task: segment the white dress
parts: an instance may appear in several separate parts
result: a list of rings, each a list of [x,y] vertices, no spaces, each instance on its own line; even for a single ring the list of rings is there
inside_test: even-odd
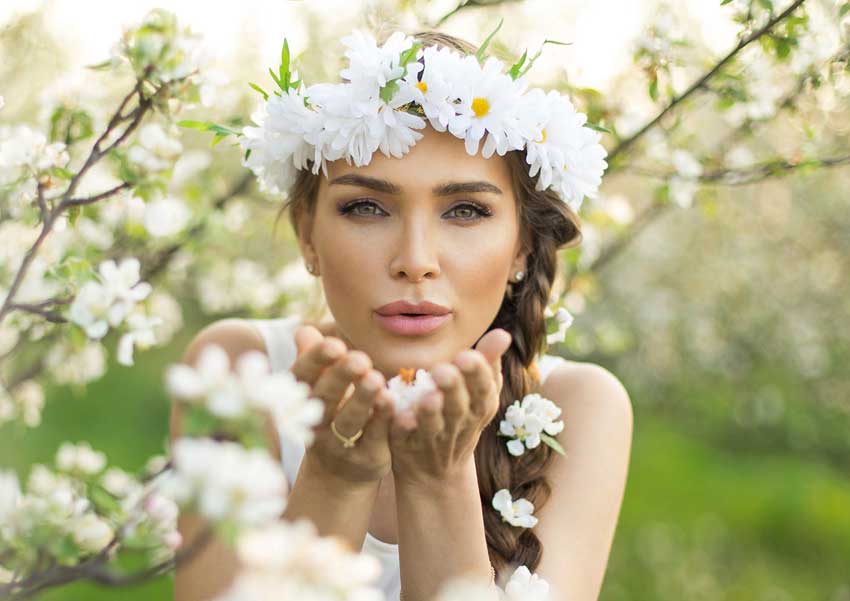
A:
[[[298,355],[294,339],[294,332],[299,322],[299,315],[294,315],[285,318],[269,319],[246,319],[261,335],[265,342],[272,371],[277,371],[289,369]],[[361,551],[378,559],[381,565],[381,574],[376,584],[381,589],[388,600],[398,600],[401,584],[398,545],[384,542],[374,537],[367,530]],[[306,449],[302,443],[287,436],[283,432],[279,432],[283,467],[289,487],[293,485]],[[541,383],[557,364],[564,361],[562,357],[544,354],[538,358]]]

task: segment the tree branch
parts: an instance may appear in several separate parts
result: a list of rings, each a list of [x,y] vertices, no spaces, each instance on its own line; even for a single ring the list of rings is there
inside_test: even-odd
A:
[[[619,143],[608,155],[607,159],[610,164],[615,158],[631,146],[679,104],[689,97],[697,90],[706,86],[707,82],[724,66],[729,62],[743,49],[766,34],[780,22],[792,14],[806,0],[795,0],[784,11],[767,22],[764,27],[741,40],[737,46],[679,96],[672,99],[669,104],[652,119],[633,134]]]

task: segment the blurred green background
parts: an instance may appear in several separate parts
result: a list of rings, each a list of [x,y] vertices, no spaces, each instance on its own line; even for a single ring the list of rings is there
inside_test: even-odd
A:
[[[570,359],[601,363],[623,380],[634,404],[635,426],[628,482],[601,600],[850,601],[850,294],[850,212],[848,168],[791,174],[753,187],[703,189],[691,209],[669,211],[638,233],[623,252],[596,273],[583,275],[582,304],[565,344],[552,350]],[[0,430],[0,467],[12,466],[23,476],[33,462],[50,463],[61,441],[89,441],[119,467],[137,471],[152,454],[163,452],[167,437],[169,405],[162,386],[163,368],[178,359],[189,340],[204,325],[223,316],[275,316],[274,308],[211,314],[188,292],[180,297],[185,325],[168,346],[137,353],[135,367],[129,369],[110,363],[106,375],[83,390],[64,386],[48,387],[42,426],[32,430],[5,425]],[[23,101],[9,91],[43,84],[62,68],[61,41],[52,41],[36,16],[16,27],[31,37],[5,39],[1,50],[14,60],[0,70],[0,90],[19,115]],[[170,599],[171,576],[119,591],[79,583],[44,595],[48,600]],[[839,103],[838,108],[818,115],[824,146],[848,147],[848,105]],[[605,193],[626,195],[637,205],[653,196],[652,185],[627,173],[611,181]],[[252,254],[276,260],[282,251],[266,222],[255,227]],[[778,119],[776,126],[759,131],[753,149],[777,148],[787,141],[792,122]],[[704,149],[716,123],[710,110],[698,114],[691,143]],[[25,82],[20,77],[41,59],[44,68]],[[568,265],[578,265],[581,250],[564,255]],[[483,37],[462,29],[456,32],[476,40]],[[588,216],[598,207],[588,203]]]

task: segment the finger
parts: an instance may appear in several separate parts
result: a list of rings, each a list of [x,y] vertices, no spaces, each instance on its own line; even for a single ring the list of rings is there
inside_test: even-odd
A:
[[[371,418],[364,433],[363,438],[369,440],[386,442],[394,416],[394,406],[391,398],[387,393],[385,385],[382,385],[375,396]]]
[[[299,355],[290,370],[297,380],[307,383],[312,387],[324,370],[343,356],[348,351],[343,341],[333,337],[325,337],[312,326],[304,326],[298,328],[296,332],[296,345],[299,349],[303,349],[303,354]]]
[[[489,416],[493,409],[493,399],[497,397],[495,389],[497,383],[494,379],[492,370],[484,354],[476,350],[465,350],[456,357],[454,364],[458,366],[463,377],[465,385],[469,395],[470,412],[479,417]]]
[[[382,374],[376,370],[371,369],[361,378],[356,380],[353,394],[338,410],[333,420],[336,430],[345,436],[351,437],[365,427],[371,415],[380,391],[384,384]]]
[[[354,351],[348,352],[329,367],[319,376],[312,389],[312,396],[322,399],[326,403],[326,408],[323,425],[328,425],[337,413],[345,399],[349,396],[353,380],[359,380],[372,367],[370,357],[361,351]]]
[[[494,379],[500,378],[502,371],[502,356],[510,346],[512,341],[512,337],[510,333],[500,327],[489,331],[479,339],[478,343],[474,346],[474,350],[481,352],[492,369]]]
[[[460,370],[456,365],[447,363],[440,363],[431,370],[432,379],[443,394],[444,413],[448,422],[453,424],[461,419],[469,413],[470,401],[463,376]]]
[[[426,439],[430,439],[435,437],[443,431],[445,424],[443,413],[443,395],[438,391],[432,391],[423,396],[417,405],[416,410],[417,434]]]
[[[407,408],[402,411],[394,413],[394,417],[390,423],[390,428],[389,433],[391,445],[406,445],[415,434],[417,425],[415,415],[413,409]]]

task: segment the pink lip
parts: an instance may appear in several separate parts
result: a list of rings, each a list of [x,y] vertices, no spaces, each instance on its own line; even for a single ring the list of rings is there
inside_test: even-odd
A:
[[[383,315],[375,313],[378,322],[391,332],[402,335],[423,335],[433,332],[450,319],[451,313],[439,315],[431,315],[409,316],[400,314],[394,315]]]

